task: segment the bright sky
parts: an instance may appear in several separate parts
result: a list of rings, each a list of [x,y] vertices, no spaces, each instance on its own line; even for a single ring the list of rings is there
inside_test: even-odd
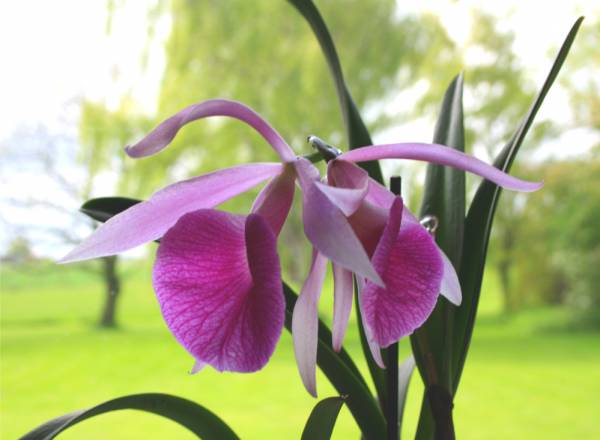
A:
[[[153,110],[164,57],[159,45],[152,46],[148,67],[143,75],[139,62],[141,53],[147,45],[146,2],[125,1],[110,38],[106,36],[107,17],[106,0],[21,0],[0,2],[0,57],[2,64],[0,71],[0,143],[24,124],[42,123],[54,131],[77,134],[77,103],[83,98],[103,101],[113,107],[124,92],[132,91],[149,114]],[[574,21],[580,15],[587,15],[590,21],[597,19],[599,9],[594,0],[553,1],[531,0],[464,0],[458,1],[424,0],[417,1],[399,0],[399,13],[423,12],[428,11],[440,15],[451,36],[460,44],[468,35],[470,23],[470,9],[475,6],[497,15],[501,26],[516,33],[515,50],[537,83],[541,83],[550,64],[549,51],[558,47]],[[51,197],[54,190],[37,179],[27,178],[18,170],[13,175],[4,175],[0,183],[3,198],[7,193],[34,194]],[[413,139],[425,132],[431,133],[430,121],[416,121],[411,124],[381,133],[376,139],[381,142],[393,139]],[[565,111],[567,98],[555,88],[539,116],[561,123],[570,116]],[[574,146],[567,151],[572,155],[582,152],[592,143],[586,130],[566,133],[559,141]],[[544,156],[565,148],[555,148],[558,141],[546,143],[540,150]],[[21,222],[21,216],[3,207],[5,222]],[[169,22],[163,22],[158,27],[158,42],[169,34]],[[0,233],[0,251],[9,238],[4,230]],[[75,108],[74,114],[67,112],[68,108]]]

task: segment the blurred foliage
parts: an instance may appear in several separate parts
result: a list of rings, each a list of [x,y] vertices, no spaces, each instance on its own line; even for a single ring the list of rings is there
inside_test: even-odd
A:
[[[600,131],[600,79],[598,72],[600,65],[600,20],[588,24],[583,28],[573,52],[570,57],[568,75],[565,75],[563,82],[569,93],[570,102],[575,114],[575,123],[580,127],[585,127]],[[595,148],[600,149],[600,143]]]
[[[544,190],[528,196],[526,200],[519,194],[504,194],[503,206],[509,210],[512,218],[510,232],[503,234],[511,240],[510,246],[499,245],[492,257],[498,270],[505,299],[505,311],[513,311],[521,306],[543,303],[568,305],[573,312],[573,323],[577,326],[600,326],[600,292],[599,286],[600,248],[600,231],[597,227],[597,220],[600,215],[600,156],[594,155],[586,159],[554,161],[524,171],[531,177],[543,178],[545,185]],[[506,280],[502,280],[502,270],[506,271]]]
[[[305,135],[316,134],[345,149],[341,117],[326,63],[308,27],[287,2],[234,0],[194,2],[182,0],[163,0],[148,8],[149,38],[156,34],[156,27],[164,18],[169,21],[171,30],[164,49],[166,57],[155,116],[140,110],[131,96],[125,96],[117,109],[108,110],[103,103],[84,103],[81,125],[82,159],[93,174],[109,169],[120,177],[114,195],[145,197],[166,183],[215,169],[251,161],[276,160],[276,156],[260,137],[237,121],[221,118],[192,124],[179,134],[171,147],[152,158],[136,161],[125,157],[121,147],[138,139],[160,121],[192,103],[215,97],[235,99],[250,105],[276,127],[298,153],[308,153]],[[371,130],[375,132],[416,117],[435,115],[445,88],[452,77],[461,70],[465,70],[465,117],[468,152],[475,146],[484,147],[490,156],[502,146],[532,99],[534,88],[513,50],[514,34],[498,28],[493,16],[474,9],[471,34],[460,51],[434,15],[402,15],[394,0],[349,0],[343,3],[345,13],[341,13],[339,1],[319,1],[319,7],[337,45],[348,85]],[[527,267],[517,245],[525,203],[523,196],[505,194],[499,208],[491,244],[492,256],[506,292],[507,311],[536,297],[556,301],[545,294],[510,294],[522,289],[511,266],[518,265],[521,272]],[[288,276],[297,281],[303,277],[308,259],[308,249],[301,233],[300,208],[293,209],[282,235],[281,257]],[[537,123],[525,147],[531,150],[545,136],[554,134],[546,122]],[[587,108],[578,115],[594,115],[594,94],[572,94],[574,105]],[[548,259],[538,259],[538,270],[544,270],[538,285],[558,285]],[[383,107],[396,99],[402,99],[406,90],[412,98],[394,115],[385,114]],[[226,208],[245,212],[255,191],[227,203]],[[412,180],[410,199],[419,200],[415,172],[403,169],[404,181]],[[597,32],[585,32],[590,50],[597,50]],[[534,233],[539,239],[530,245],[533,250],[546,242],[541,228]],[[111,16],[119,13],[121,2],[110,2]],[[155,54],[147,50],[139,56],[142,64]],[[527,209],[534,202],[527,198]],[[582,56],[581,66],[588,61]]]

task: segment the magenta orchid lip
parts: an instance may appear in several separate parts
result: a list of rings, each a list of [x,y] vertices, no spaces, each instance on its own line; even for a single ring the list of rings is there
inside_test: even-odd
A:
[[[158,153],[170,143],[184,125],[201,118],[223,116],[239,119],[260,133],[279,155],[282,163],[258,163],[239,165],[173,184],[157,192],[147,201],[140,203],[113,217],[60,261],[66,263],[116,254],[162,237],[153,271],[153,283],[167,327],[195,359],[194,372],[207,364],[218,370],[248,372],[262,368],[273,353],[283,327],[285,307],[277,249],[277,238],[292,206],[296,182],[302,191],[304,233],[314,249],[311,267],[294,310],[292,324],[295,353],[301,378],[308,391],[316,397],[317,307],[328,261],[332,261],[334,278],[334,301],[333,348],[340,351],[352,305],[353,277],[357,279],[364,326],[375,360],[384,367],[379,350],[410,334],[424,322],[432,311],[439,294],[460,305],[461,293],[455,270],[428,232],[407,209],[401,199],[373,180],[355,162],[395,158],[425,161],[455,167],[484,177],[505,188],[521,191],[534,191],[542,185],[517,179],[475,158],[442,145],[411,143],[368,146],[330,157],[326,182],[322,181],[318,170],[308,160],[298,157],[278,133],[253,110],[238,102],[215,99],[190,106],[163,122],[138,143],[125,149],[129,157],[140,158]],[[249,215],[241,216],[215,210],[217,205],[250,189],[268,180],[257,198]]]

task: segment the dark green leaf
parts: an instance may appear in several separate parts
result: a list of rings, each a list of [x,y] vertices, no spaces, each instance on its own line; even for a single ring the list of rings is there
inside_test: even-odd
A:
[[[339,394],[347,396],[345,402],[366,439],[379,439],[385,437],[385,421],[379,407],[355,365],[344,350],[339,353],[335,352],[331,345],[331,331],[319,320],[317,363]],[[284,292],[286,299],[286,328],[290,331],[293,311],[297,296],[284,282]]]
[[[341,66],[333,40],[319,11],[311,0],[288,0],[301,14],[309,24],[320,45],[332,74],[347,134],[350,149],[373,144],[370,135],[363,121],[345,82]],[[362,349],[378,394],[384,404],[385,394],[385,376],[383,372],[376,364],[373,359],[365,337],[359,308],[357,307],[357,312]],[[373,161],[360,164],[376,182],[383,183],[383,178],[378,161]]]
[[[303,16],[307,21],[311,27],[321,47],[333,77],[347,134],[350,149],[373,144],[371,138],[345,82],[341,66],[333,40],[324,21],[314,3],[310,0],[288,0]],[[383,181],[381,171],[377,161],[373,161],[360,164],[369,174],[373,178],[382,184]]]
[[[462,261],[459,276],[463,292],[463,304],[457,311],[454,329],[454,389],[458,386],[466,358],[471,338],[477,310],[489,239],[494,215],[501,191],[499,187],[485,179],[480,185],[471,204],[466,218]],[[558,74],[564,62],[583,19],[581,16],[574,24],[564,42],[541,89],[527,114],[510,140],[497,157],[494,164],[499,169],[508,172],[541,105]]]
[[[330,439],[339,413],[344,402],[344,397],[330,397],[320,401],[313,409],[308,419],[302,434],[301,440],[326,440]]]
[[[428,164],[424,196],[420,216],[432,215],[438,219],[438,226],[436,232],[436,242],[457,268],[461,257],[465,209],[465,173],[460,170],[438,165]],[[450,380],[452,376],[449,359],[451,355],[451,324],[456,308],[444,298],[440,297],[434,310],[425,324],[410,337],[417,366],[426,385],[434,383],[442,384],[451,390]],[[462,98],[463,86],[463,78],[460,74],[450,84],[444,97],[434,136],[434,142],[447,145],[460,151],[464,151],[464,132]]]
[[[123,197],[102,197],[89,200],[81,206],[80,211],[97,221],[104,222],[113,216],[141,202],[141,200],[132,199]]]
[[[48,440],[53,438],[70,427],[86,419],[108,412],[131,409],[153,413],[172,420],[185,427],[204,440],[232,440],[240,438],[219,417],[205,408],[191,401],[178,397],[165,394],[138,394],[117,398],[86,410],[76,411],[62,416],[45,423],[21,438],[21,440]]]

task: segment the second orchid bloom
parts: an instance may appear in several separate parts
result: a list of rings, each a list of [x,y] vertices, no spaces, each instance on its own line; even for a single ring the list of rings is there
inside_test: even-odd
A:
[[[255,112],[239,102],[216,99],[190,106],[162,123],[140,142],[125,149],[134,158],[155,154],[167,146],[182,126],[201,117],[224,116],[239,119],[254,128],[278,152],[281,162],[240,165],[176,183],[157,192],[148,200],[132,207],[107,221],[61,261],[72,262],[116,254],[153,240],[161,238],[153,271],[153,283],[164,319],[172,333],[195,359],[194,372],[208,364],[221,371],[251,372],[261,369],[272,355],[284,325],[285,305],[277,246],[277,238],[292,206],[296,183],[302,192],[304,233],[313,246],[313,260],[293,313],[292,332],[296,357],[302,381],[309,392],[316,396],[316,371],[318,304],[328,260],[332,262],[334,281],[333,348],[341,349],[352,305],[355,276],[365,331],[375,360],[383,367],[379,351],[414,331],[429,317],[440,293],[457,306],[461,302],[461,291],[454,268],[427,231],[404,205],[401,199],[372,179],[355,163],[390,158],[419,160],[454,167],[482,176],[505,188],[521,191],[536,191],[542,184],[519,180],[475,158],[444,146],[432,144],[394,144],[364,147],[340,155],[328,163],[326,179],[322,180],[318,170],[309,160],[297,156],[277,132]],[[242,216],[216,210],[217,205],[269,179],[247,216]]]

